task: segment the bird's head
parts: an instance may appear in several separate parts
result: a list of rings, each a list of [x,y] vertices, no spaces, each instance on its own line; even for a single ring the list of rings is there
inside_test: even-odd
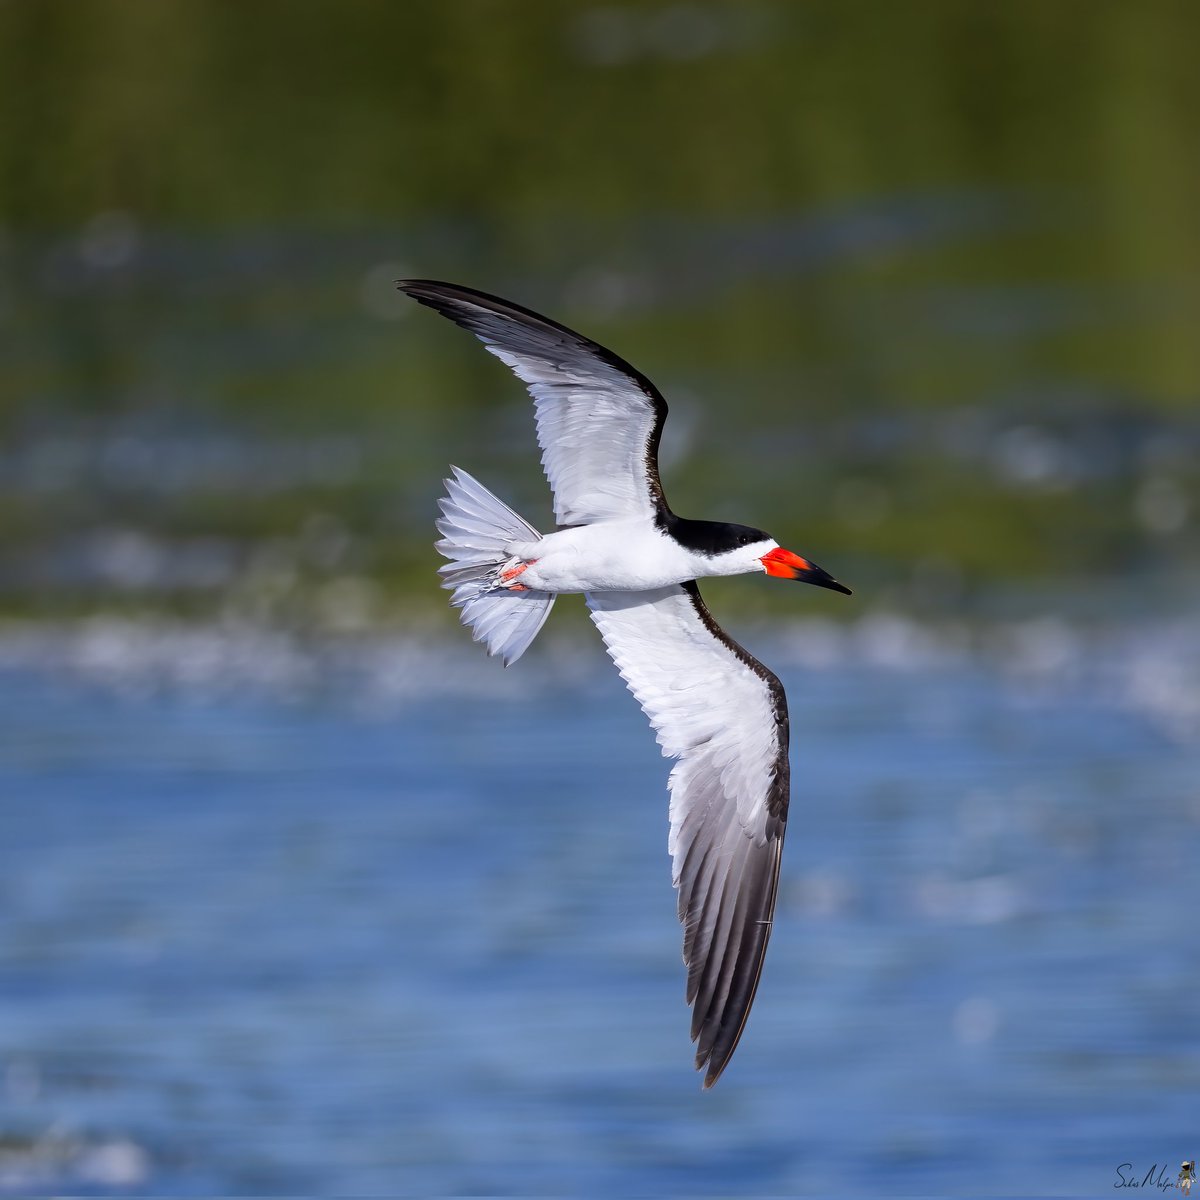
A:
[[[776,540],[763,531],[752,527],[728,523],[677,520],[672,531],[677,539],[704,558],[711,568],[704,573],[712,575],[731,575],[760,572],[776,577],[809,583],[851,595],[850,589],[841,584],[820,567],[803,557],[781,547]]]

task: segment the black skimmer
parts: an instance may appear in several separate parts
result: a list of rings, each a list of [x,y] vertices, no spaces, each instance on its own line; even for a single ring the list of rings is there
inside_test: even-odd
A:
[[[438,551],[450,561],[439,570],[473,636],[507,665],[517,660],[535,638],[559,593],[582,593],[614,663],[654,727],[664,754],[676,760],[670,774],[670,851],[681,922],[697,1069],[706,1070],[705,1088],[717,1081],[739,1041],[757,988],[773,920],[789,797],[788,711],[780,679],[722,631],[700,597],[697,578],[757,572],[850,593],[826,572],[756,528],[680,518],[667,506],[656,458],[668,406],[652,381],[614,353],[555,322],[503,299],[449,283],[412,280],[398,283],[401,290],[471,332],[526,385],[535,402],[538,439],[560,529],[543,536],[467,473],[455,467],[440,508]]]

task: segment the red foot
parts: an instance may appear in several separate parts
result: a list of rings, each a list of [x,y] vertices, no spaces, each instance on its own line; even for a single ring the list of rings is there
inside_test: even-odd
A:
[[[530,560],[500,573],[499,578],[501,582],[508,583],[522,574],[531,565],[538,560]],[[529,590],[522,585],[517,585],[510,590]]]

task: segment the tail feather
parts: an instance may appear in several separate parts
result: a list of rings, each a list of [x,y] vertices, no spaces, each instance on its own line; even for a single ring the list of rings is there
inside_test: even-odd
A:
[[[452,466],[452,477],[446,480],[447,495],[440,501],[441,517],[435,524],[442,537],[436,544],[436,550],[451,561],[439,568],[443,586],[453,590],[452,603],[461,609],[461,619],[472,631],[474,639],[484,643],[490,655],[500,655],[505,666],[515,662],[531,644],[548,616],[556,595],[532,590],[514,591],[502,586],[498,573],[512,559],[511,544],[539,540],[539,532],[467,473]]]

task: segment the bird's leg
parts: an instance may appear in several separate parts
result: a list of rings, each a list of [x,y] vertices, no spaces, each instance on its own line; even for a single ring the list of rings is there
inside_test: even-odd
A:
[[[506,567],[500,571],[499,577],[502,582],[508,582],[516,578],[525,571],[532,562],[537,560],[531,560],[527,562],[519,562],[514,566],[510,566]]]
[[[524,585],[514,582],[525,570],[537,560],[522,561],[514,558],[498,572],[498,585],[507,590],[518,591],[530,590]]]

